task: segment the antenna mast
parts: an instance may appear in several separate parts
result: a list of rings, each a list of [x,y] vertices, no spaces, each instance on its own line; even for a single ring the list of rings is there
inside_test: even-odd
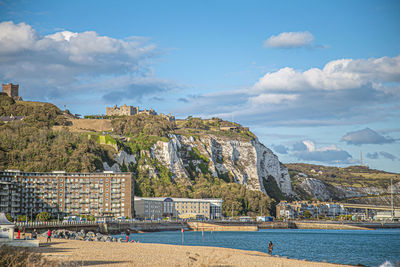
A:
[[[362,152],[360,149],[360,166],[363,166],[362,161]]]
[[[393,190],[392,177],[391,179],[391,218],[393,222],[394,218],[394,207],[393,194]]]

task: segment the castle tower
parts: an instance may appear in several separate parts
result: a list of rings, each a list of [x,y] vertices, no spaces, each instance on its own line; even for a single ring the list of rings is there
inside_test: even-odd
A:
[[[20,85],[16,84],[15,85],[11,83],[9,84],[2,84],[2,91],[8,95],[8,96],[13,98],[15,100],[21,100],[21,96],[20,98],[18,94],[19,86]]]

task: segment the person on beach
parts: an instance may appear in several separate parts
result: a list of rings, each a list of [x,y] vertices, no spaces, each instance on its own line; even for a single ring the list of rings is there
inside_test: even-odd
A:
[[[51,243],[51,237],[52,233],[50,229],[48,231],[47,238],[47,242],[49,242],[50,241]]]
[[[31,234],[31,239],[37,239],[37,232],[35,228]]]
[[[126,242],[129,242],[129,230],[127,230],[126,233]]]
[[[20,239],[20,236],[21,232],[19,228],[17,234],[17,239]]]
[[[270,241],[268,245],[268,254],[272,255],[273,246],[274,246],[272,242]]]

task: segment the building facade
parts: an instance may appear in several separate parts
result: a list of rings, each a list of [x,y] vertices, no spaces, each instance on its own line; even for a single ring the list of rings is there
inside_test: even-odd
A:
[[[18,215],[27,215],[29,218],[41,212],[48,212],[52,214],[67,215],[78,215],[111,216],[116,217],[120,216],[129,217],[134,217],[134,178],[132,173],[115,173],[111,172],[79,173],[53,172],[49,173],[27,172],[23,172],[15,170],[8,170],[4,171],[0,171],[0,212],[10,213],[14,218]]]
[[[11,84],[2,84],[2,92],[7,94],[7,95],[15,100],[22,100],[22,99],[19,95],[18,90],[19,92],[19,86],[18,84],[14,84],[10,83]]]
[[[127,106],[125,103],[124,105],[119,107],[116,105],[112,107],[106,107],[106,115],[109,116],[130,116],[142,113],[150,115],[157,115],[157,114],[153,109],[147,110],[148,109],[143,110],[139,110],[139,108],[137,105],[136,107],[132,106]]]
[[[160,219],[164,217],[186,218],[203,219],[217,219],[222,217],[222,199],[199,199],[179,198],[161,197],[155,198],[135,197],[135,213],[137,217],[145,219]]]
[[[307,211],[315,218],[319,216],[331,217],[335,217],[341,215],[347,215],[348,212],[341,203],[322,202],[316,201],[311,202],[307,201],[296,201],[292,202],[282,201],[276,206],[276,217],[279,218],[279,217],[288,219],[292,219],[305,215],[303,214]]]

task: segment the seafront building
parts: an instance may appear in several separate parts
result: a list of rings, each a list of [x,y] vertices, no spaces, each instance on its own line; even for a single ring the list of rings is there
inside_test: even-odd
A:
[[[192,218],[193,219],[218,219],[222,217],[222,199],[199,199],[181,198],[159,197],[135,197],[135,211],[136,217],[147,219],[160,219],[164,217],[172,217],[186,219]]]
[[[327,217],[333,217],[341,215],[346,215],[349,213],[343,205],[339,203],[325,202],[315,201],[311,202],[307,201],[296,201],[292,202],[282,201],[276,206],[276,216],[279,218],[294,219],[304,215],[307,210],[313,217],[318,217],[319,215]]]
[[[31,217],[41,212],[48,212],[52,214],[67,215],[78,215],[109,216],[116,217],[121,216],[134,218],[134,178],[132,173],[114,173],[109,171],[90,173],[70,173],[61,171],[49,172],[24,172],[16,170],[7,170],[5,171],[0,171],[0,212],[10,213],[14,218],[19,215],[25,215]]]

